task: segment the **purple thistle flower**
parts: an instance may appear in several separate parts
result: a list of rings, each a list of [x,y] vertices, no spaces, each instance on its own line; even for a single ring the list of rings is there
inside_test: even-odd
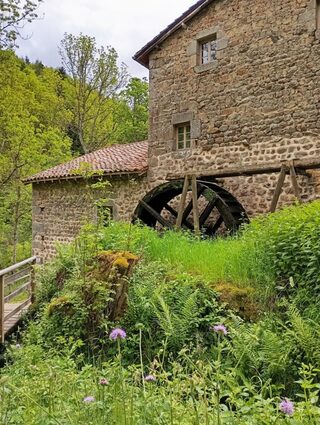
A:
[[[127,335],[126,336],[126,332],[122,329],[120,328],[116,328],[109,334],[110,339],[114,340],[119,339],[125,339]]]
[[[216,325],[210,328],[210,329],[219,334],[227,335],[228,333],[228,332],[225,326],[221,324],[217,324],[219,325]]]
[[[154,375],[151,374],[147,375],[144,379],[145,381],[150,382],[154,382],[156,381],[156,377]]]
[[[109,381],[105,378],[101,378],[99,382],[99,384],[103,386],[108,385],[109,385]]]
[[[85,403],[90,403],[95,401],[95,398],[92,396],[88,396],[84,398],[83,401]]]
[[[279,409],[285,414],[290,416],[294,414],[294,403],[286,398],[284,399],[283,399],[279,405]]]

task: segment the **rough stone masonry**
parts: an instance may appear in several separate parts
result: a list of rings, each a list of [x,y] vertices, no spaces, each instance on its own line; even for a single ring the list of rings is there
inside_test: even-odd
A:
[[[138,52],[134,58],[150,69],[150,124],[147,174],[132,183],[130,179],[118,179],[112,188],[112,197],[119,219],[129,220],[138,202],[148,191],[166,181],[167,173],[173,172],[181,176],[192,170],[200,174],[221,169],[263,164],[294,159],[320,158],[320,4],[319,0],[201,0],[193,9]],[[71,240],[78,231],[85,216],[92,210],[92,203],[88,198],[82,184],[72,179],[67,182],[33,182],[34,254],[46,257],[53,255],[55,242]],[[250,215],[268,211],[278,174],[262,175],[221,179],[219,183],[233,194],[243,205]],[[315,171],[306,176],[298,176],[303,199],[314,199],[319,193],[320,179]],[[216,42],[216,57],[212,62],[204,64],[199,63],[199,44],[213,35]],[[191,126],[191,148],[177,150],[176,125],[187,123]],[[288,181],[280,200],[282,204],[293,201],[293,193]]]
[[[225,0],[212,2],[149,54],[150,82],[150,93],[149,178],[154,186],[163,180],[169,170],[179,171],[182,175],[191,170],[202,172],[232,167],[266,163],[282,160],[320,157],[320,48],[319,33],[316,26],[319,3],[314,0]],[[243,204],[250,214],[268,211],[278,175],[262,175],[254,177],[225,179],[219,183],[230,190]],[[196,42],[207,34],[217,33],[217,60],[211,64],[198,66]],[[173,123],[191,121],[192,149],[183,151],[175,150]],[[300,176],[303,198],[314,197],[317,189],[314,179]],[[291,190],[286,190],[282,197],[282,203],[292,200]]]

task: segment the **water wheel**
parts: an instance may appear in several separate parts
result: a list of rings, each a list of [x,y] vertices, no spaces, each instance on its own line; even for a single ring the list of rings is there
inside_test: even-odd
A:
[[[242,206],[233,195],[215,183],[207,180],[205,181],[197,180],[197,191],[199,208],[200,212],[199,217],[199,224],[202,233],[210,237],[222,234],[230,234],[235,232],[243,223],[248,221],[247,214]],[[183,178],[162,184],[151,191],[139,202],[134,214],[134,221],[138,220],[151,227],[159,229],[164,228],[174,229],[178,214],[179,202],[182,193],[184,182]],[[188,193],[186,202],[182,218],[182,227],[188,230],[194,230],[193,215],[193,203],[190,189]]]

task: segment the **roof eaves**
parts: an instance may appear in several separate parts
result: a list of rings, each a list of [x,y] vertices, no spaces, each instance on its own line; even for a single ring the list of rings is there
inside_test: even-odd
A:
[[[68,174],[70,175],[55,177],[51,177],[31,178],[23,179],[22,181],[25,185],[37,183],[52,182],[60,181],[75,180],[80,180],[86,178],[81,175],[74,175]],[[145,167],[147,168],[134,171],[114,172],[105,172],[101,173],[97,172],[97,174],[91,176],[91,178],[95,178],[103,176],[104,177],[118,177],[134,175],[139,177],[145,175],[149,167]]]
[[[200,0],[192,6],[185,12],[168,26],[149,42],[136,53],[133,57],[133,59],[142,65],[148,68],[149,63],[148,62],[149,53],[167,38],[181,27],[185,23],[191,19],[197,14],[206,6],[214,0]]]

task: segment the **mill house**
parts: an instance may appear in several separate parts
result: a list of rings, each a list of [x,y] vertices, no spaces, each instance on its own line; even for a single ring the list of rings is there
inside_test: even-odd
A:
[[[150,120],[148,140],[129,144],[117,144],[85,155],[35,175],[25,181],[33,187],[33,254],[45,260],[55,255],[55,244],[72,241],[86,219],[96,220],[98,212],[97,200],[106,199],[102,207],[110,211],[114,219],[130,221],[138,219],[152,227],[172,227],[178,224],[188,229],[198,229],[212,236],[223,228],[234,229],[250,216],[274,210],[279,205],[316,199],[320,189],[320,102],[320,0],[200,0],[178,18],[134,55],[134,59],[149,70],[150,94]],[[78,171],[84,163],[90,166],[92,171],[110,183],[92,196],[86,179]]]

